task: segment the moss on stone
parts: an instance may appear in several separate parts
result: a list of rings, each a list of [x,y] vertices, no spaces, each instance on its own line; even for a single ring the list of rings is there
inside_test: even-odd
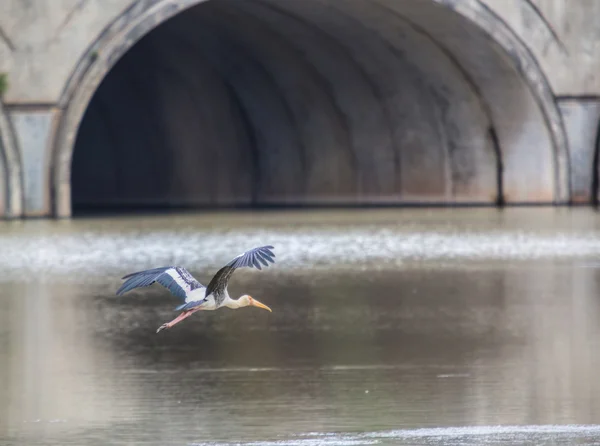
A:
[[[7,73],[0,73],[0,97],[2,97],[8,90],[9,85],[8,81],[8,77]]]

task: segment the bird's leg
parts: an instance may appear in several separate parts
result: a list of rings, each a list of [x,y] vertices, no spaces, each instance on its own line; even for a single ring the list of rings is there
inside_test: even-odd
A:
[[[180,322],[194,313],[194,311],[186,311],[181,313],[181,314],[171,321],[162,325],[158,328],[156,334],[164,329],[170,328],[174,325]]]

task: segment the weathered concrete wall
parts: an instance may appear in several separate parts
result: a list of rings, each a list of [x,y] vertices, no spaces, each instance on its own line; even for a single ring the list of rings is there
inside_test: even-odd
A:
[[[92,42],[98,38],[106,27],[124,12],[136,0],[62,0],[58,2],[54,0],[3,0],[0,4],[0,72],[9,73],[10,88],[4,98],[6,104],[56,104],[61,96],[68,80],[80,59]]]
[[[599,93],[597,26],[591,18],[600,5],[592,0],[558,0],[309,0],[302,2],[271,0],[216,0],[64,1],[59,8],[48,0],[7,0],[0,5],[0,71],[9,73],[10,88],[5,97],[10,127],[15,130],[20,181],[3,192],[20,184],[25,215],[71,215],[71,192],[75,204],[164,203],[185,204],[419,202],[474,203],[580,202],[592,199],[596,168],[585,164],[595,160],[596,108],[580,107],[576,97],[556,105],[556,96]]]
[[[597,20],[600,15],[600,2],[592,0],[480,0],[505,21],[512,31],[524,41],[535,57],[556,95],[561,96],[583,96],[600,95],[600,41],[599,37],[600,25]]]
[[[0,4],[0,72],[10,72],[11,88],[4,100],[8,103],[56,103],[62,94],[66,82],[85,51],[102,33],[108,25],[137,3],[150,6],[157,2],[129,0],[61,0],[58,4],[53,0],[3,0]],[[502,19],[514,33],[525,42],[537,60],[554,91],[558,95],[600,95],[600,42],[597,38],[599,25],[596,19],[600,13],[600,3],[595,0],[479,0]],[[340,0],[341,5],[349,0]]]

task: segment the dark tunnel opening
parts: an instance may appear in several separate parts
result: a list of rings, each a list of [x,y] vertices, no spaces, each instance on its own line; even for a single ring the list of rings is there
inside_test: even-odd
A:
[[[445,6],[423,0],[314,0],[281,2],[276,0],[212,0],[198,4],[163,23],[139,40],[111,69],[93,96],[79,128],[72,160],[71,183],[73,213],[92,210],[172,207],[199,208],[203,207],[398,204],[496,204],[505,201],[552,199],[554,181],[551,137],[535,98],[501,49],[487,38],[482,30]]]

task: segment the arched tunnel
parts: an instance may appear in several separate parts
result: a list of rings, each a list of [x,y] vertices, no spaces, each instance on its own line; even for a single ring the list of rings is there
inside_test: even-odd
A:
[[[72,160],[71,185],[73,208],[127,206],[236,206],[391,203],[463,203],[534,202],[555,200],[558,177],[556,140],[546,107],[528,79],[517,48],[511,53],[490,38],[487,30],[454,9],[457,2],[438,0],[210,0],[196,4],[164,22],[140,39],[113,67],[97,89],[80,124]]]

